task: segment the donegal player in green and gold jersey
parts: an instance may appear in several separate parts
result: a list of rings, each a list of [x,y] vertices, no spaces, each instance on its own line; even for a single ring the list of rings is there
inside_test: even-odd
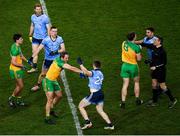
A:
[[[134,80],[134,91],[136,99],[136,103],[137,105],[141,105],[143,102],[143,101],[139,99],[140,90],[139,83],[139,71],[137,61],[140,61],[141,59],[141,50],[139,46],[134,43],[134,42],[136,38],[136,34],[133,32],[132,32],[127,35],[127,40],[122,43],[122,61],[123,63],[121,69],[121,74],[120,74],[123,79],[123,86],[121,92],[122,100],[121,105],[120,103],[121,108],[125,108],[125,102],[127,93],[127,89],[129,85],[130,78],[133,78]]]
[[[25,61],[29,63],[31,65],[32,65],[23,55],[21,51],[20,45],[23,43],[23,39],[21,34],[14,34],[13,39],[15,43],[13,44],[12,45],[10,51],[11,59],[11,63],[9,69],[10,75],[13,80],[14,78],[16,82],[16,86],[12,94],[9,98],[9,105],[13,107],[17,105],[23,106],[25,105],[20,96],[20,94],[22,90],[24,85],[23,82],[23,71],[26,67],[24,66],[22,62]]]
[[[46,114],[45,123],[50,124],[55,124],[55,121],[49,116],[51,115],[55,117],[58,117],[56,113],[53,111],[54,107],[59,101],[62,96],[62,91],[58,82],[57,83],[57,78],[58,78],[60,74],[63,69],[67,69],[77,73],[80,73],[80,76],[84,76],[83,72],[79,69],[68,64],[67,63],[69,56],[67,52],[62,52],[60,57],[56,58],[51,65],[47,73],[45,78],[44,78],[42,83],[44,91],[45,91],[47,99],[46,108],[45,106],[46,112]]]

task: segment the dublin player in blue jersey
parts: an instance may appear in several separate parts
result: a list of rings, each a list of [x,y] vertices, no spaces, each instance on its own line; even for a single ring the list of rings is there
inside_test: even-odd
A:
[[[154,30],[155,31],[153,27],[149,27],[147,28],[146,29],[146,35],[142,40],[136,41],[134,42],[137,44],[146,43],[144,44],[149,44],[149,45],[154,43],[157,38],[154,34]],[[152,50],[151,49],[147,49],[148,60],[145,61],[145,63],[147,63],[151,61],[152,59]]]
[[[111,122],[108,116],[104,111],[103,109],[104,99],[104,95],[102,91],[102,83],[104,78],[103,74],[100,69],[101,68],[101,64],[100,61],[94,61],[93,64],[93,70],[90,71],[86,69],[83,65],[81,58],[78,58],[77,61],[80,66],[80,68],[87,77],[88,77],[89,81],[88,88],[89,86],[90,91],[90,95],[89,95],[80,101],[79,105],[79,109],[81,114],[83,117],[85,121],[85,123],[82,129],[87,129],[92,127],[92,123],[89,118],[85,109],[85,107],[90,106],[88,105],[94,104],[96,105],[96,109],[97,111],[104,120],[105,120],[107,124],[108,125],[104,127],[104,129],[108,129],[113,130],[114,128],[114,127]]]
[[[29,38],[32,43],[32,51],[33,53],[36,52],[36,51],[38,47],[41,43],[43,39],[47,36],[50,29],[49,17],[48,19],[47,15],[43,14],[42,7],[40,4],[36,4],[34,7],[34,12],[35,12],[31,17],[31,23],[30,27]],[[35,72],[37,71],[37,67],[38,55],[33,58],[34,66],[36,66],[27,72],[29,73]]]
[[[37,55],[38,55],[38,54],[43,47],[44,49],[45,56],[44,60],[41,73],[39,76],[37,84],[31,89],[33,91],[37,91],[40,87],[40,83],[41,85],[42,80],[45,76],[49,68],[53,61],[54,60],[58,57],[60,57],[60,53],[65,51],[65,47],[64,42],[62,38],[63,37],[58,36],[57,33],[58,29],[55,27],[51,27],[50,32],[50,36],[48,36],[44,39],[43,40],[39,47],[37,49],[35,53],[33,53],[33,54],[30,61]]]

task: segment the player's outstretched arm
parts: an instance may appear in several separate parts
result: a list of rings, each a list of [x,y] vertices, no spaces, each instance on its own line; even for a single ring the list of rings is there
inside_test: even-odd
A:
[[[139,44],[143,43],[143,40],[137,40],[139,41],[134,41],[135,44]]]
[[[92,72],[88,70],[87,69],[83,64],[83,62],[81,58],[79,56],[77,59],[77,63],[79,64],[81,69],[85,75],[90,76],[88,77],[92,76]]]
[[[64,68],[68,70],[72,71],[76,73],[82,73],[82,71],[80,69],[70,65],[66,63],[63,65],[63,69]]]

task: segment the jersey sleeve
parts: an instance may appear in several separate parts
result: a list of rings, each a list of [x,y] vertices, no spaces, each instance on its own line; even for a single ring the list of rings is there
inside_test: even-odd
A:
[[[18,56],[19,54],[19,53],[18,49],[14,46],[12,46],[10,52],[11,56]]]
[[[64,41],[62,37],[60,37],[60,44],[64,43]]]
[[[49,19],[46,15],[45,19],[45,23],[46,25],[50,23]]]
[[[136,54],[142,53],[141,52],[141,50],[139,46],[137,44],[135,50]]]

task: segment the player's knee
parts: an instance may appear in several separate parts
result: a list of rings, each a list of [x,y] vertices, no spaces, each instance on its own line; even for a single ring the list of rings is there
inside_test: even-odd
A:
[[[162,90],[166,90],[167,88],[166,84],[162,83],[160,83],[160,87]]]
[[[53,100],[52,98],[48,98],[47,103],[50,104],[54,101]]]
[[[80,103],[79,102],[78,109],[80,110],[84,108],[84,104]]]
[[[59,98],[62,98],[62,93],[59,93],[55,95]]]
[[[101,114],[102,113],[104,113],[103,108],[98,106],[96,108],[97,112]]]
[[[152,82],[152,87],[153,89],[157,89],[158,88],[158,84],[156,82]]]

